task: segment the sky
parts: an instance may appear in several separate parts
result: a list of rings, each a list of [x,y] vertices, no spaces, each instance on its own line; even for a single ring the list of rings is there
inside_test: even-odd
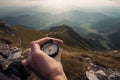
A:
[[[52,12],[62,12],[75,9],[82,9],[80,8],[89,9],[95,9],[105,7],[114,7],[119,8],[120,6],[120,0],[0,0],[0,8],[9,8],[7,9],[11,8],[15,9],[13,8],[36,8],[37,10],[41,10],[42,12],[42,10],[50,12],[54,11]]]
[[[22,7],[20,6],[29,7],[34,6],[48,8],[59,9],[60,8],[77,7],[92,8],[96,8],[106,6],[110,7],[108,6],[112,7],[110,6],[115,7],[120,7],[120,0],[0,0],[0,7]]]

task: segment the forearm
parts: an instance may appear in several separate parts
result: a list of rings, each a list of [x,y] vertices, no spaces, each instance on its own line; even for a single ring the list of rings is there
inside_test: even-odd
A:
[[[58,74],[52,76],[48,75],[44,76],[46,75],[43,76],[39,75],[38,77],[42,80],[67,80],[66,75],[63,73],[65,72]],[[37,74],[36,73],[36,75],[37,75]]]
[[[32,72],[35,73],[41,80],[67,80],[66,76],[63,70],[63,68],[61,64],[59,65],[56,64],[58,66],[51,68],[51,70],[49,70],[46,73],[43,72],[41,73],[41,70],[38,69],[37,67],[36,69],[31,68]],[[37,70],[36,69],[37,69]]]
[[[50,73],[49,79],[45,79],[48,80],[67,80],[67,79],[62,66],[60,62],[60,65],[57,66],[60,66],[55,68],[51,71],[52,73],[51,75]]]
[[[63,73],[61,74],[60,74],[50,79],[51,80],[67,80],[67,79],[64,73]]]

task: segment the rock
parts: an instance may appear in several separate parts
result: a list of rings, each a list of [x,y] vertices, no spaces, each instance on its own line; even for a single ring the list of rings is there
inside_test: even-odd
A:
[[[108,78],[110,80],[120,80],[120,76],[113,75],[109,75]]]
[[[21,58],[23,51],[22,49],[15,46],[16,47],[10,47],[9,45],[3,44],[4,45],[0,45],[0,62],[4,68],[5,67],[8,65],[10,65],[8,64],[17,60],[21,60]],[[22,56],[22,58],[23,58],[23,57]]]
[[[94,51],[95,55],[97,52],[98,51]]]
[[[6,23],[5,24],[4,26],[9,27],[11,27],[11,25]]]
[[[92,70],[88,71],[86,71],[86,75],[89,80],[99,80],[95,74],[93,73],[96,73]]]
[[[15,59],[17,59],[21,57],[22,51],[19,51],[15,53],[12,58]]]
[[[90,58],[88,56],[87,58],[83,58],[84,61],[90,61]]]
[[[107,69],[98,65],[94,64],[90,58],[84,58],[84,60],[88,60],[89,61],[85,63],[88,64],[88,68],[87,67],[88,70],[86,72],[86,77],[90,80],[120,80],[120,73],[115,71],[110,70],[112,69]],[[89,62],[90,63],[88,63],[88,62]]]
[[[116,50],[112,52],[115,54],[119,52],[120,51]]]
[[[101,75],[106,76],[106,75],[103,70],[100,70],[96,71],[96,74],[100,74]]]

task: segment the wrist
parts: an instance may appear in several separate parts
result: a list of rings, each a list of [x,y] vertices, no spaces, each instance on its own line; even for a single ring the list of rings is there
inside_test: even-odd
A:
[[[56,75],[52,76],[50,80],[67,80],[67,79],[64,72],[62,72]]]
[[[55,68],[53,72],[52,70],[52,74],[50,76],[50,80],[67,80],[66,76],[63,70],[62,65],[60,65],[59,68],[57,66],[56,70]],[[60,68],[60,66],[61,66],[61,67]]]

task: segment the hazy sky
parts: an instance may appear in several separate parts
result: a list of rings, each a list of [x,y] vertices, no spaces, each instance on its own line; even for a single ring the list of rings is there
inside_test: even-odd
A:
[[[12,7],[16,8],[14,7],[29,7],[27,8],[32,7],[36,7],[38,9],[42,9],[50,11],[51,10],[55,11],[59,11],[61,12],[67,10],[77,9],[82,8],[92,8],[90,9],[105,7],[120,7],[120,0],[0,0],[0,7],[8,7],[8,8]]]
[[[10,6],[8,7],[13,6],[35,6],[42,7],[40,6],[45,7],[50,7],[51,5],[51,8],[66,7],[74,6],[79,7],[88,7],[86,8],[90,7],[88,8],[92,7],[91,8],[97,7],[110,6],[114,6],[114,7],[118,6],[116,7],[120,6],[120,0],[0,0],[0,5],[1,7]]]

